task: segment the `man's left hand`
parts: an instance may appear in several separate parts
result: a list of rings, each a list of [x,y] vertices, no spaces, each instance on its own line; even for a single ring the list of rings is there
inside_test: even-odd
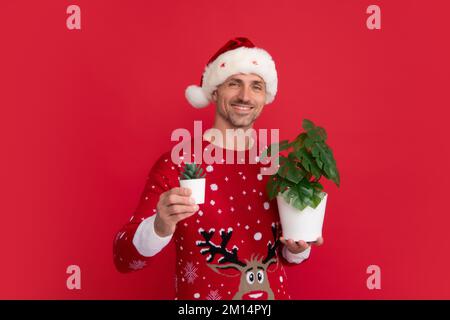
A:
[[[288,239],[286,240],[285,238],[281,236],[280,238],[280,242],[284,244],[291,253],[296,254],[300,253],[304,251],[310,247],[310,245],[320,246],[324,243],[324,239],[320,236],[316,241],[312,242],[308,242],[308,243],[302,240],[296,241],[291,240],[293,239]]]

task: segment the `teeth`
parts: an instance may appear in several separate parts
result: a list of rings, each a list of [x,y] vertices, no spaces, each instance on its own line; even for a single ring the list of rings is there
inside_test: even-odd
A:
[[[250,294],[249,297],[255,299],[260,297],[264,294],[262,293],[258,293],[256,294]]]
[[[233,107],[235,107],[239,109],[245,109],[246,110],[251,108],[247,106],[233,105]]]

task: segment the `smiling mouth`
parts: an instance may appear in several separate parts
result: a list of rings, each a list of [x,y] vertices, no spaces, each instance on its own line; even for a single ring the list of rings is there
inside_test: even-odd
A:
[[[241,112],[242,113],[248,112],[252,110],[253,108],[252,106],[237,104],[231,104],[231,105],[233,108],[234,109]]]
[[[252,291],[247,293],[243,295],[242,299],[245,300],[267,300],[268,298],[268,293],[265,291],[259,290],[255,290],[257,291]]]

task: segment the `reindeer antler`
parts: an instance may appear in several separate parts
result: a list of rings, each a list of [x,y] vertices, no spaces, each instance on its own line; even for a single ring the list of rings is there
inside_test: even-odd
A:
[[[278,237],[277,236],[277,227],[275,223],[272,223],[271,227],[272,229],[272,233],[274,238],[274,242],[272,246],[271,240],[270,242],[269,240],[267,246],[268,250],[266,258],[264,258],[262,262],[265,264],[266,263],[274,257],[275,257],[276,249],[280,242]]]
[[[230,226],[226,232],[222,228],[219,232],[222,239],[220,246],[219,246],[210,241],[215,232],[215,228],[211,228],[208,232],[201,228],[198,230],[205,240],[206,241],[196,241],[196,245],[200,247],[208,247],[200,250],[201,255],[210,254],[207,258],[207,262],[212,262],[216,254],[222,255],[218,261],[221,264],[229,263],[236,264],[245,268],[246,264],[242,262],[238,259],[238,248],[235,244],[230,252],[226,247],[232,235],[233,230]]]

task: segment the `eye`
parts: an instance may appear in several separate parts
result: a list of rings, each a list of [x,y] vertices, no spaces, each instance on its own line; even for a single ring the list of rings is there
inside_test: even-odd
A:
[[[238,84],[235,82],[231,82],[230,81],[229,86],[235,86]]]
[[[264,279],[264,274],[262,270],[259,270],[257,273],[257,279],[259,283],[262,283]]]
[[[262,90],[262,87],[257,85],[258,86],[254,86],[253,88],[258,91]]]
[[[248,273],[247,271],[246,278],[246,279],[249,284],[253,284],[255,279],[255,276],[253,272],[249,271]]]

